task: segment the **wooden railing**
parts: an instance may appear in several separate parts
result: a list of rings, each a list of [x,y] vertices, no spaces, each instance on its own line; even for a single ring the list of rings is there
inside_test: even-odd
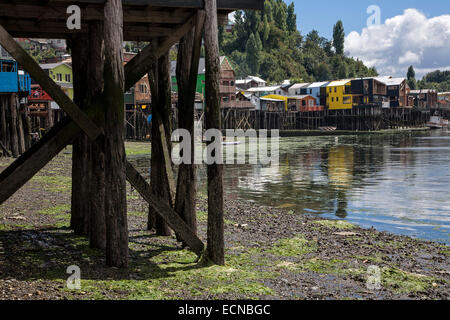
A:
[[[231,101],[229,102],[222,102],[221,104],[221,108],[254,108],[255,106],[249,101]]]
[[[236,88],[237,87],[233,86],[220,85],[220,93],[226,93],[235,94],[236,92]]]

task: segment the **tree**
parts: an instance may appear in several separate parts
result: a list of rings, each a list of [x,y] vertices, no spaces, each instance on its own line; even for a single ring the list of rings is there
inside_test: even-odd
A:
[[[296,24],[297,24],[294,4],[293,2],[288,6],[287,13],[287,27],[288,31],[293,32],[297,30],[297,28]]]
[[[336,51],[337,56],[338,55],[343,55],[344,53],[344,46],[345,36],[343,24],[341,20],[340,20],[334,25],[333,34],[333,45]]]
[[[412,91],[417,89],[417,82],[415,76],[415,71],[412,65],[408,68],[407,77],[407,82]]]
[[[253,32],[250,36],[246,46],[247,58],[247,63],[249,67],[252,74],[258,74],[259,70],[259,49],[258,40],[255,38],[260,36],[255,36]],[[259,42],[260,44],[260,39]]]
[[[315,72],[316,78],[319,81],[323,81],[330,80],[331,78],[331,72],[329,66],[325,63],[320,63],[316,68]]]

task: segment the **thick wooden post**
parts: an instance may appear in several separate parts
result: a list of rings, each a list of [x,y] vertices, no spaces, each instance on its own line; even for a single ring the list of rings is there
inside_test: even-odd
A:
[[[206,14],[204,39],[205,41],[206,65],[206,110],[205,114],[206,122],[206,129],[221,129],[219,80],[220,68],[220,63],[218,39],[217,4],[217,0],[205,0],[205,8]],[[221,265],[225,264],[224,257],[224,232],[223,209],[223,164],[219,164],[215,163],[207,166],[208,194],[208,219],[207,242],[207,256],[215,263]],[[221,150],[216,150],[218,152],[221,154]]]
[[[195,150],[194,132],[195,114],[194,108],[198,68],[202,41],[202,35],[205,16],[204,11],[199,11],[195,28],[184,36],[179,45],[177,66],[178,98],[178,114],[182,115],[178,120],[180,129],[186,129],[190,134],[190,138],[191,150]],[[175,205],[175,210],[192,230],[195,234],[197,231],[196,206],[197,183],[196,174],[196,166],[194,163],[194,151],[191,154],[191,164],[179,164]]]
[[[171,170],[170,156],[171,148],[171,132],[172,134],[171,121],[172,114],[171,107],[171,90],[169,68],[169,55],[167,51],[167,54],[161,57],[151,69],[149,76],[150,85],[152,92],[152,142],[151,165],[151,186],[152,192],[171,207],[173,207],[173,201],[171,191],[171,184],[167,170]],[[163,236],[169,236],[171,232],[169,227],[162,218],[157,215],[153,208],[150,205],[149,209],[148,226],[148,230],[155,229],[157,234]],[[164,151],[163,136],[163,132],[166,140],[166,149],[168,149],[168,156]]]
[[[89,235],[89,218],[90,174],[89,162],[90,152],[90,142],[88,137],[85,133],[81,133],[75,140],[73,144],[72,165],[72,186],[71,209],[71,227],[76,235]],[[89,59],[89,43],[86,35],[75,35],[68,42],[72,51],[74,86],[74,102],[82,109],[87,108],[88,93],[89,89],[87,83],[87,66]]]
[[[10,95],[10,101],[9,106],[11,117],[10,129],[11,143],[11,149],[13,157],[17,158],[19,155],[19,144],[17,130],[17,104],[16,93],[15,95],[14,93]]]
[[[106,224],[105,201],[106,186],[105,181],[105,140],[104,136],[100,136],[97,140],[91,142],[91,146],[89,162],[91,179],[89,200],[90,210],[89,230],[90,238],[90,246],[94,248],[106,249]],[[89,25],[89,56],[87,78],[88,89],[90,94],[87,98],[90,98],[86,105],[92,104],[96,106],[100,104],[102,99],[104,65],[103,60],[104,55],[102,33],[103,35],[103,24],[100,22],[94,22]],[[105,125],[103,115],[99,120],[97,124],[103,128]]]
[[[123,130],[124,108],[124,74],[122,44],[123,40],[123,13],[121,0],[107,0],[104,9],[104,30],[103,35],[105,46],[104,85],[103,104],[105,115],[105,181],[106,185],[105,192],[106,232],[106,261],[108,266],[123,267],[128,267],[128,236],[126,192],[126,159]]]

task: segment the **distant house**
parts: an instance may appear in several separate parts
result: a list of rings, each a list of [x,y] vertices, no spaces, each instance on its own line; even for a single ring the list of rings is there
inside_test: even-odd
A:
[[[413,101],[414,106],[416,106],[422,108],[435,108],[438,102],[438,94],[436,90],[430,89],[422,89],[420,90],[411,90],[409,94],[410,98],[411,96]]]
[[[149,80],[147,74],[143,77],[132,87],[124,94],[124,100],[127,111],[133,111],[134,113],[135,108],[139,107],[144,110],[148,108],[151,102],[151,94]],[[124,52],[124,63],[126,64],[137,55],[136,53]]]
[[[313,108],[317,106],[316,100],[313,96],[307,95],[300,95],[298,96],[292,96],[288,97],[288,111],[319,111]]]
[[[249,102],[253,105],[254,109],[259,110],[261,109],[260,98],[254,94],[250,93],[246,93],[242,91],[241,91],[236,94],[236,101],[239,102]]]
[[[389,99],[390,107],[408,107],[408,97],[410,89],[405,78],[378,77],[377,76],[376,80],[383,82],[387,86],[387,90],[386,95]]]
[[[314,97],[317,101],[318,103],[316,104],[324,106],[326,105],[326,87],[329,82],[315,82],[301,88],[300,90],[300,94],[303,95],[310,95]]]
[[[309,83],[298,83],[291,85],[288,90],[290,96],[297,96],[302,94],[302,93],[301,89],[311,84]]]
[[[261,111],[274,112],[281,112],[286,111],[287,105],[287,97],[285,97],[274,95],[269,95],[260,98]]]
[[[264,80],[256,76],[249,76],[244,79],[238,80],[236,80],[236,85],[239,89],[244,90],[246,90],[250,88],[261,87],[265,87],[267,84],[268,83]]]
[[[329,110],[351,109],[353,105],[353,98],[351,92],[351,80],[341,80],[337,81],[332,81],[326,85],[326,92],[327,96],[326,100],[327,102],[326,104]]]
[[[7,94],[16,93],[20,96],[25,97],[29,95],[30,91],[30,77],[25,71],[20,69],[16,61],[12,59],[0,59],[0,94]]]
[[[45,71],[46,71],[50,78],[53,79],[70,98],[73,99],[73,78],[72,67],[70,63],[64,63],[60,63],[42,64],[39,66]],[[34,81],[31,82],[35,85]]]
[[[381,105],[386,101],[387,88],[386,84],[374,78],[363,78],[351,80],[351,92],[353,99],[353,106],[375,104]]]
[[[220,58],[220,77],[219,81],[220,85],[220,94],[221,98],[222,108],[233,107],[233,105],[236,100],[236,87],[235,72],[227,57],[222,55]],[[201,58],[199,61],[198,74],[197,78],[196,91],[199,95],[201,100],[204,100],[205,89],[205,85],[206,81],[205,76],[206,71],[205,58]],[[177,61],[171,61],[171,73],[172,91],[178,94],[178,85],[177,81],[176,74]]]
[[[278,86],[257,87],[252,87],[248,89],[245,90],[246,93],[250,93],[254,94],[259,97],[275,94],[276,95],[283,95],[284,91],[285,92],[280,85],[276,85]]]

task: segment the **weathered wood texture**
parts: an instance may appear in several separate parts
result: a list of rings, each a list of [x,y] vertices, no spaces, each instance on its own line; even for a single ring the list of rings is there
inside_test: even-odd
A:
[[[108,266],[123,267],[128,267],[128,235],[126,191],[126,177],[125,172],[126,158],[123,133],[124,105],[124,75],[122,45],[123,41],[122,27],[123,23],[122,5],[121,0],[107,0],[104,9],[104,18],[103,35],[105,46],[104,82],[103,101],[105,120],[105,181],[106,185],[105,194],[106,229],[106,261]]]
[[[81,128],[88,134],[91,139],[95,139],[102,133],[89,117],[77,107],[64,92],[60,88],[40,67],[26,52],[7,32],[0,24],[0,43],[10,54],[30,75],[33,79],[41,85],[42,89],[48,93],[53,99],[77,124]]]
[[[186,243],[192,250],[198,254],[202,254],[204,248],[204,244],[174,210],[164,201],[160,199],[152,193],[150,185],[145,180],[133,166],[129,163],[127,163],[126,172],[128,181],[132,184],[141,195],[154,209],[169,225]]]
[[[220,102],[220,89],[219,85],[220,67],[219,47],[218,40],[217,7],[217,0],[205,0],[205,8],[206,14],[204,38],[205,45],[206,67],[206,92],[205,96],[206,102],[206,109],[205,113],[206,125],[206,129],[221,129]],[[225,264],[224,257],[224,231],[223,208],[223,164],[215,163],[207,166],[208,194],[208,208],[207,253],[209,258],[215,263],[221,265]],[[221,155],[221,149],[216,151]],[[218,145],[221,147],[221,141]]]
[[[169,68],[169,55],[167,51],[166,55],[162,56],[152,68],[149,73],[149,77],[152,93],[152,141],[151,164],[150,183],[153,193],[168,205],[172,207],[173,203],[171,188],[170,173],[172,169],[170,160],[171,146],[171,107],[171,90]],[[155,228],[157,235],[167,236],[171,234],[169,227],[160,216],[156,215],[154,209],[151,205],[149,209],[148,226],[148,230]]]
[[[179,44],[177,68],[176,72],[179,91],[178,102],[179,128],[187,130],[190,134],[190,138],[191,150],[195,150],[194,139],[194,108],[196,87],[196,81],[202,41],[202,35],[205,18],[205,11],[199,11],[196,20],[196,25],[194,29],[183,37]],[[196,205],[197,182],[196,171],[196,166],[194,163],[194,152],[191,152],[191,164],[179,164],[175,205],[175,210],[195,233],[197,232]]]

